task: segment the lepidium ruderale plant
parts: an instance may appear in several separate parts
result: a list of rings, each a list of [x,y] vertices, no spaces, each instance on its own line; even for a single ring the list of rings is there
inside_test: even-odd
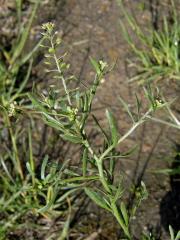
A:
[[[57,53],[57,49],[61,42],[57,34],[54,30],[54,24],[48,23],[42,26],[44,32],[42,33],[45,38],[43,45],[43,47],[48,49],[48,52],[45,56],[45,63],[48,67],[47,72],[54,74],[54,78],[61,82],[62,88],[58,90],[50,87],[47,95],[33,93],[28,95],[34,107],[41,115],[45,123],[59,131],[60,137],[66,141],[71,143],[80,145],[82,150],[82,155],[81,159],[82,164],[76,173],[74,173],[74,182],[82,182],[86,193],[96,204],[108,211],[114,216],[122,229],[127,239],[132,239],[129,226],[131,217],[135,211],[132,208],[129,212],[122,198],[124,191],[122,185],[122,178],[115,179],[114,175],[116,160],[117,158],[122,156],[116,149],[118,145],[119,145],[134,132],[136,128],[142,124],[153,111],[152,107],[143,114],[140,113],[140,103],[137,98],[138,114],[132,114],[125,103],[123,103],[132,119],[132,126],[124,135],[120,136],[118,132],[116,121],[111,111],[106,110],[106,115],[109,126],[107,130],[104,129],[92,112],[92,104],[97,88],[105,74],[109,71],[108,65],[102,61],[97,62],[91,58],[91,62],[96,72],[94,80],[90,87],[85,87],[85,90],[80,90],[80,88],[70,89],[69,81],[74,78],[66,76],[66,71],[69,66],[64,59],[64,55],[59,57]],[[96,126],[102,135],[104,145],[98,150],[92,146],[92,142],[87,133],[88,120],[91,116]],[[139,201],[147,195],[145,185],[142,183],[139,193]],[[91,182],[98,182],[92,187]]]

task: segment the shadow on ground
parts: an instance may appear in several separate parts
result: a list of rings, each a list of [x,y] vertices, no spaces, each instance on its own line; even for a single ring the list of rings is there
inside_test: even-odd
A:
[[[160,208],[161,222],[162,226],[168,231],[169,227],[170,224],[176,233],[177,232],[180,230],[180,173],[176,172],[178,173],[176,173],[170,177],[171,190],[165,195],[161,202]],[[180,170],[180,145],[178,145],[177,148],[177,155],[172,165],[172,169],[175,171],[178,171],[178,167]]]

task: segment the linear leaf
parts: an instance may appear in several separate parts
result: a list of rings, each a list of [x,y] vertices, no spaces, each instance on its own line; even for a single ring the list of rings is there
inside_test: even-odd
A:
[[[25,28],[21,35],[21,37],[18,43],[15,47],[15,49],[13,53],[12,59],[12,63],[16,62],[15,61],[21,54],[27,41],[31,27],[36,13],[38,7],[41,0],[37,0],[35,4],[30,17],[26,27]]]
[[[58,203],[62,202],[69,197],[69,195],[73,194],[74,192],[78,190],[78,188],[74,188],[74,189],[69,190],[65,193],[59,198],[58,198],[56,202]]]
[[[101,74],[101,70],[98,62],[92,58],[90,57],[91,64],[92,64],[96,71],[97,75],[100,75]]]
[[[43,160],[41,168],[41,179],[44,180],[45,178],[45,169],[47,165],[48,159],[48,155],[46,155]]]
[[[114,117],[112,113],[108,110],[106,110],[106,115],[108,120],[111,133],[112,141],[113,144],[116,145],[118,141],[118,131],[116,122]]]
[[[111,211],[111,210],[108,206],[106,202],[103,198],[99,193],[94,191],[89,188],[85,188],[85,192],[91,200],[95,202],[96,204],[102,208],[107,209],[105,210]]]
[[[42,113],[45,118],[44,120],[46,124],[58,130],[63,131],[64,131],[64,127],[59,121],[52,117],[48,114],[44,112]]]
[[[101,131],[105,138],[108,143],[108,136],[104,130],[101,126],[96,117],[94,117],[96,116],[92,114],[92,116],[99,130]]]
[[[43,207],[37,210],[39,211],[36,212],[40,213],[43,213],[49,210],[53,204],[56,198],[58,190],[56,185],[54,189],[51,187],[48,189],[47,197],[46,202],[47,200],[47,204]]]
[[[59,238],[57,239],[60,240],[64,240],[68,238],[69,231],[70,225],[71,216],[69,212],[66,222],[64,224],[62,231],[61,229],[61,234]]]
[[[69,141],[76,144],[81,143],[82,143],[82,141],[81,137],[72,135],[68,134],[70,135],[66,134],[67,135],[63,134],[65,135],[62,134],[60,135],[64,140]]]
[[[32,57],[37,51],[40,46],[44,40],[44,38],[42,38],[34,47],[32,50],[21,59],[20,64],[21,66],[31,59]]]
[[[29,162],[27,162],[26,165],[26,167],[31,176],[34,177],[35,174],[31,168],[31,166]]]
[[[132,120],[133,123],[135,123],[134,117],[133,116],[129,108],[127,103],[120,97],[117,99],[119,99],[125,109]]]
[[[82,158],[83,162],[82,160],[83,164],[82,168],[83,176],[85,177],[87,172],[87,168],[88,156],[88,151],[86,147],[83,152],[83,160]]]
[[[36,98],[36,97],[33,96],[33,94],[28,93],[28,97],[31,101],[33,106],[39,110],[41,110],[43,112],[47,112],[47,111],[43,106]]]
[[[177,236],[176,234],[175,240],[180,240],[180,231],[178,231]]]
[[[123,218],[125,222],[126,226],[128,226],[129,220],[129,219],[126,207],[124,203],[125,202],[121,202],[120,208],[121,210],[121,212],[123,216]]]
[[[169,225],[169,229],[171,240],[174,240],[174,232],[172,227],[170,226],[172,225]]]
[[[21,84],[14,95],[12,96],[11,101],[14,101],[24,89],[25,88],[30,76],[32,68],[32,63],[33,63],[32,59],[29,63],[29,65],[26,76],[25,77]]]

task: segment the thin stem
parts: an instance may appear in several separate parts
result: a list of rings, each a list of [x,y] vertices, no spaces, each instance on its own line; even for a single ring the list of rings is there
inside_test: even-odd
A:
[[[154,121],[157,122],[161,123],[174,128],[180,129],[180,125],[178,125],[165,121],[154,117],[148,116],[146,117],[149,118],[149,119]]]
[[[143,123],[145,119],[149,114],[152,111],[150,110],[148,111],[147,111],[139,121],[133,125],[131,129],[124,135],[119,139],[116,145],[112,144],[114,145],[112,145],[101,155],[100,160],[101,162],[104,158],[105,157],[110,153],[108,152],[110,152],[117,146],[127,138],[137,127]]]
[[[84,145],[88,150],[95,160],[97,164],[98,171],[100,178],[100,180],[105,190],[108,194],[107,193],[111,206],[112,212],[114,216],[117,220],[119,224],[122,228],[125,234],[128,238],[130,240],[132,239],[130,235],[129,228],[129,226],[126,226],[126,225],[123,219],[116,203],[114,200],[111,189],[108,183],[108,181],[104,175],[103,162],[104,157],[108,155],[113,149],[127,138],[139,125],[143,123],[145,119],[149,114],[152,110],[149,110],[144,114],[138,122],[134,124],[130,130],[122,137],[118,140],[117,144],[113,144],[99,157],[95,154],[89,143],[85,133],[84,131],[84,137],[85,141]]]
[[[111,190],[110,189],[106,180],[104,176],[103,166],[102,163],[98,157],[94,152],[89,143],[87,139],[86,142],[85,146],[88,150],[92,156],[93,156],[96,161],[97,165],[100,178],[100,180],[103,186],[108,193],[110,193]]]
[[[175,125],[176,123],[179,128],[180,126],[180,122],[176,117],[168,106],[166,106],[167,109],[170,115],[175,123]]]
[[[102,162],[98,161],[100,160],[98,158],[97,165],[100,178],[100,180],[103,186],[108,193],[111,193],[111,190],[105,177],[104,176],[104,171]]]
[[[56,55],[56,53],[53,54],[56,65],[59,73],[61,77],[62,82],[65,92],[66,93],[69,105],[72,105],[69,93],[67,87],[65,80],[62,74],[62,72],[59,65],[58,58]],[[51,46],[54,50],[55,49],[54,44],[51,36],[50,40]]]
[[[90,146],[87,140],[85,145],[89,151],[96,161],[100,178],[100,180],[105,190],[107,191],[109,200],[111,204],[111,206],[112,212],[114,216],[118,222],[119,224],[122,228],[125,234],[128,238],[129,239],[131,239],[129,231],[128,226],[125,225],[124,221],[121,216],[119,210],[118,212],[118,208],[116,204],[113,200],[113,196],[111,194],[111,190],[106,179],[104,175],[103,164],[102,160],[95,154],[93,150]]]
[[[21,180],[25,179],[24,178],[24,176],[21,164],[18,153],[17,145],[16,144],[16,140],[13,132],[12,129],[11,123],[9,117],[7,113],[5,111],[6,121],[8,126],[11,139],[13,148],[14,150],[15,157],[17,165],[17,166],[14,167],[17,168],[18,173],[19,172]]]

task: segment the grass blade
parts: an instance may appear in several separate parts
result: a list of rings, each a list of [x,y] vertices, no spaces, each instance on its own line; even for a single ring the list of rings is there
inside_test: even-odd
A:
[[[16,60],[21,54],[23,50],[29,35],[32,24],[33,21],[38,7],[41,0],[37,0],[35,4],[29,20],[27,25],[24,30],[18,43],[15,47],[12,58],[12,62],[13,64]]]
[[[44,180],[45,178],[45,170],[47,165],[48,159],[48,155],[46,155],[43,160],[41,168],[41,179]]]

